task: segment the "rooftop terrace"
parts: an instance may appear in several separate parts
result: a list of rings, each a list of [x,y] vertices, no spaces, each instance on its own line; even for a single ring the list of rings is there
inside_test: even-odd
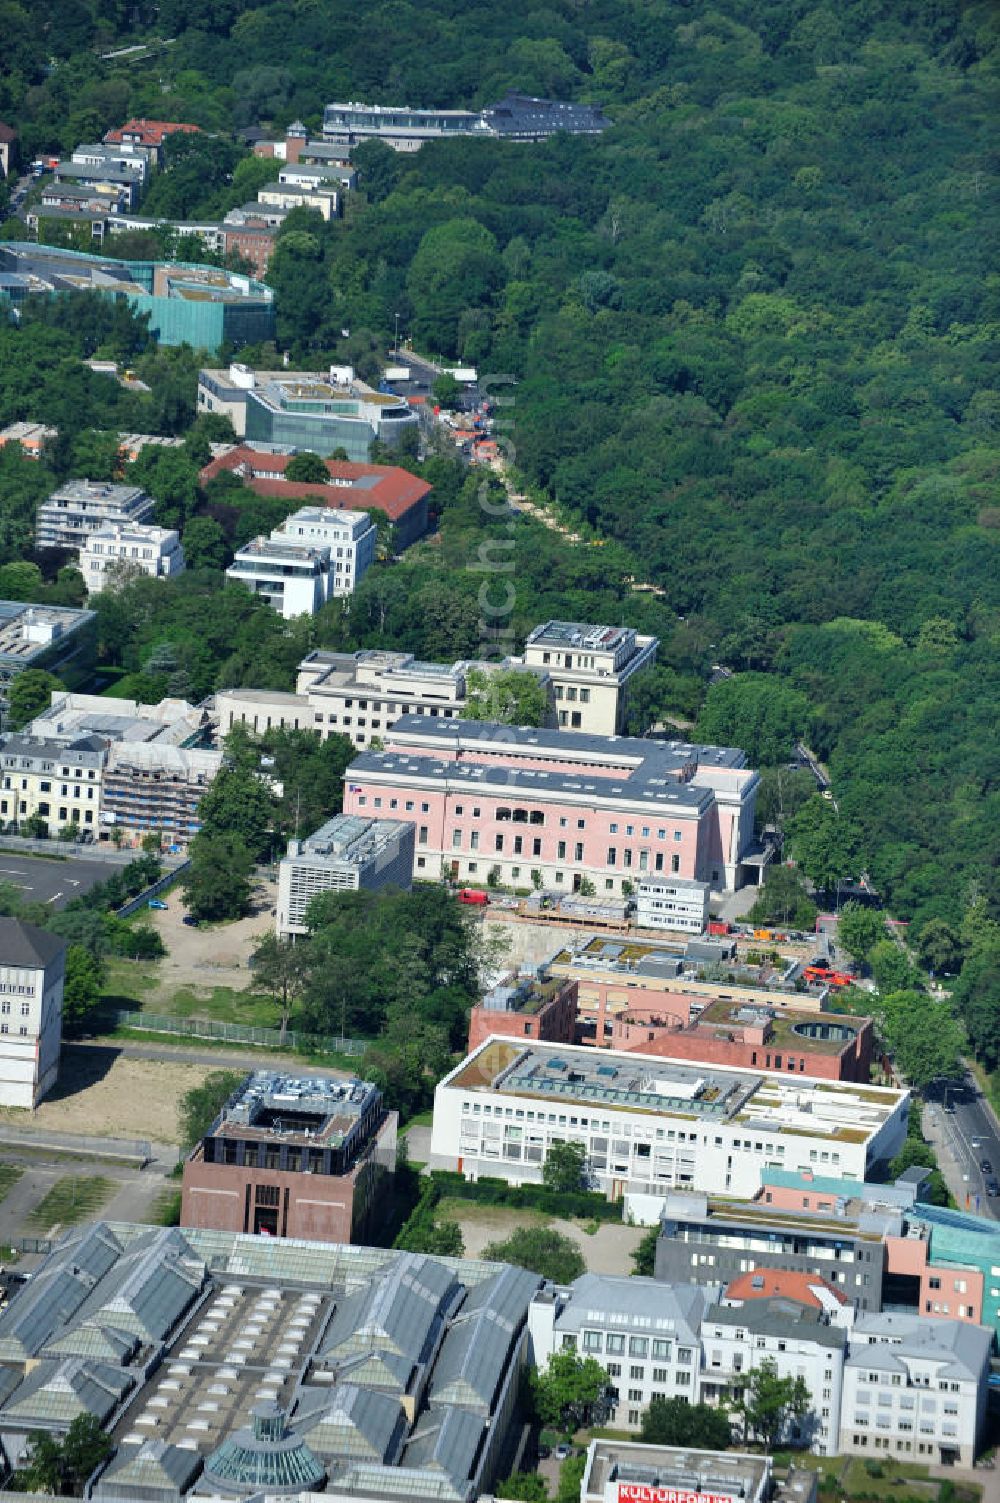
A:
[[[212,1130],[213,1137],[231,1136],[243,1139],[273,1140],[307,1146],[340,1146],[356,1123],[374,1103],[380,1094],[374,1085],[354,1079],[347,1081],[330,1077],[301,1078],[267,1071],[255,1071],[227,1104]]]

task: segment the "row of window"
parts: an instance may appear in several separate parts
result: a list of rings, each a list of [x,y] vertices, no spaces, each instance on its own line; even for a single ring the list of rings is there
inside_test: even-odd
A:
[[[10,1026],[5,1022],[0,1024],[0,1035],[9,1035],[10,1031]],[[26,1037],[29,1031],[27,1026],[21,1025],[18,1030],[19,1036]]]
[[[5,1015],[10,1015],[11,1011],[11,1004],[9,1000],[5,1000],[0,1003],[0,1014]],[[30,1003],[22,1003],[20,1006],[20,1016],[25,1017],[30,1016]]]

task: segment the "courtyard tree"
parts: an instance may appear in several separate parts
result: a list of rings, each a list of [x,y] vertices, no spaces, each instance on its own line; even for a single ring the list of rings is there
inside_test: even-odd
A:
[[[586,1147],[583,1143],[554,1141],[550,1146],[542,1171],[543,1183],[548,1189],[563,1193],[579,1191],[583,1186],[583,1179],[587,1157]]]
[[[595,1358],[582,1356],[572,1349],[554,1352],[543,1372],[535,1370],[532,1383],[535,1412],[540,1422],[557,1428],[568,1436],[579,1428],[591,1424],[603,1413],[605,1396],[609,1383],[607,1372]]]
[[[766,1359],[752,1370],[745,1388],[741,1408],[747,1431],[762,1443],[766,1451],[771,1451],[782,1436],[790,1422],[798,1422],[804,1419],[811,1407],[811,1395],[803,1377],[780,1376],[773,1361]]]

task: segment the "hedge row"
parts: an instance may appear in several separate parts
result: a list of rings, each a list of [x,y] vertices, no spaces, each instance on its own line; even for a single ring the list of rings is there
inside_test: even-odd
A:
[[[430,1177],[439,1187],[442,1194],[477,1202],[505,1206],[514,1209],[533,1209],[552,1216],[618,1222],[622,1221],[622,1208],[619,1202],[610,1202],[598,1193],[582,1191],[574,1192],[556,1192],[539,1185],[512,1186],[502,1179],[482,1176],[477,1181],[469,1181],[455,1171],[433,1170]]]

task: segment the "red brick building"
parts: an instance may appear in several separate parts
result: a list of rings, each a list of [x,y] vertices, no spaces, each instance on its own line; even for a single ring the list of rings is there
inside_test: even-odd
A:
[[[387,1178],[395,1173],[398,1114],[386,1112],[380,1091],[369,1083],[325,1077],[295,1078],[262,1071],[249,1075],[183,1165],[181,1226],[329,1242],[365,1241]]]
[[[573,1044],[575,1038],[578,988],[577,982],[536,976],[521,977],[513,974],[493,988],[471,1012],[467,1052],[471,1053],[491,1035]]]
[[[840,1081],[869,1082],[872,1059],[873,1028],[871,1019],[837,1014],[794,1011],[718,998],[686,1022],[679,1021],[676,998],[667,993],[662,999],[648,993],[612,1018],[610,1048],[683,1060],[687,1059],[741,1068],[756,1068]]]
[[[214,459],[201,470],[199,478],[202,486],[225,471],[236,474],[258,495],[322,505],[332,508],[381,511],[393,523],[396,546],[400,551],[421,537],[428,527],[428,501],[432,488],[427,482],[397,466],[375,465],[328,459],[324,460],[330,479],[328,483],[302,483],[284,480],[284,473],[294,455],[255,449],[251,444],[242,444]]]

